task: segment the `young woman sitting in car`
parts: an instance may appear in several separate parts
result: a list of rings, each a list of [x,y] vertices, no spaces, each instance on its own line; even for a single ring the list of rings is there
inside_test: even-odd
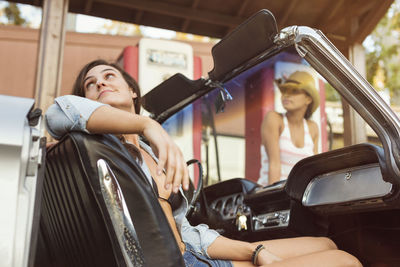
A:
[[[49,133],[58,140],[69,131],[81,131],[93,134],[115,134],[121,136],[122,140],[134,146],[137,151],[137,155],[133,155],[141,165],[151,184],[154,178],[159,194],[159,202],[168,220],[186,264],[192,266],[205,266],[205,261],[210,266],[303,266],[362,266],[357,259],[344,251],[340,251],[330,239],[321,237],[305,237],[264,241],[251,243],[234,240],[223,237],[203,224],[191,226],[185,216],[185,210],[173,211],[167,200],[171,194],[183,194],[182,189],[187,190],[189,182],[188,172],[181,152],[161,126],[153,120],[140,114],[140,90],[133,78],[117,65],[101,60],[97,60],[87,64],[80,72],[75,82],[73,95],[58,97],[46,113],[46,122]],[[144,136],[150,143],[150,147],[140,140],[140,136]]]

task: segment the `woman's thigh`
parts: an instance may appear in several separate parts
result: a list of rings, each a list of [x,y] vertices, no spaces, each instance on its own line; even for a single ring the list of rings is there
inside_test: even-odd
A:
[[[339,250],[329,250],[325,251],[321,251],[313,253],[290,258],[287,258],[280,261],[276,261],[266,265],[261,266],[276,267],[294,267],[292,266],[301,267],[322,267],[320,266],[329,267],[336,267],[340,266],[353,267],[362,267],[361,263],[353,256],[343,251]],[[233,267],[249,267],[254,266],[251,262],[243,262],[233,261]]]
[[[322,267],[320,266],[329,267],[362,267],[361,263],[355,257],[351,255],[346,252],[339,250],[329,250],[325,251],[322,251],[300,256],[282,260],[282,261],[272,263],[266,266],[271,267],[290,267],[294,266],[299,267]]]
[[[331,250],[337,249],[336,245],[329,238],[321,237],[299,237],[295,238],[291,238],[263,241],[253,242],[257,244],[262,243],[268,251],[270,253],[282,259],[290,258],[322,251]]]
[[[205,256],[195,252],[193,248],[190,244],[186,243],[186,250],[183,255],[184,262],[186,267],[233,267],[233,266],[232,262],[228,260],[224,260],[210,259],[209,258]]]

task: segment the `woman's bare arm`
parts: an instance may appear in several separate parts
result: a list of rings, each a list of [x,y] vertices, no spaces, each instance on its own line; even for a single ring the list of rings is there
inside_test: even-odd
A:
[[[233,261],[235,266],[240,264],[240,266],[254,266],[252,263],[252,255],[258,244],[262,244],[262,242],[252,243],[230,239],[222,236],[220,236],[207,248],[207,253],[211,258],[216,259],[220,259],[229,260]],[[262,265],[267,264],[281,260],[282,259],[266,250],[261,250],[256,260],[258,266]]]
[[[269,167],[268,174],[269,178],[268,182],[271,184],[280,180],[281,172],[280,152],[279,143],[279,137],[281,133],[281,129],[282,119],[281,115],[274,111],[271,111],[266,114],[261,127],[261,131],[262,143],[264,145],[266,152],[268,156],[269,163]]]
[[[230,239],[222,236],[218,236],[215,240],[207,249],[207,253],[211,258],[216,259],[222,259],[238,261],[251,261],[251,257],[253,252],[257,245],[251,243],[235,240]]]
[[[314,154],[317,154],[318,152],[318,147],[319,135],[318,124],[311,120],[309,120],[308,123],[310,134],[313,141],[314,147]]]
[[[160,175],[165,167],[166,173],[166,177],[165,186],[168,190],[172,184],[173,188],[173,192],[177,192],[180,184],[182,183],[184,189],[187,190],[189,182],[188,172],[186,166],[182,153],[159,123],[145,116],[138,115],[108,106],[101,106],[94,111],[89,118],[86,125],[86,129],[91,133],[129,134],[140,134],[146,137],[159,160],[157,168],[157,173]]]

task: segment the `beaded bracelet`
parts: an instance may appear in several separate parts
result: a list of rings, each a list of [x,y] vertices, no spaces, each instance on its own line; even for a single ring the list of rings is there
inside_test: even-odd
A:
[[[255,249],[253,252],[252,257],[252,262],[255,266],[256,265],[257,259],[259,253],[262,249],[266,249],[265,248],[262,244],[259,244]]]

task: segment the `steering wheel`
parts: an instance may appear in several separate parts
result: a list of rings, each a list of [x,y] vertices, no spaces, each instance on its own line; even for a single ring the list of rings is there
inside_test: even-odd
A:
[[[192,212],[194,208],[194,206],[200,195],[200,193],[203,188],[203,169],[200,161],[196,159],[192,159],[188,161],[187,162],[187,166],[190,166],[192,164],[197,164],[199,171],[199,175],[197,184],[196,189],[191,179],[190,180],[188,193],[191,195],[186,195],[187,198],[190,199],[189,204],[188,210],[187,211],[186,216]]]

